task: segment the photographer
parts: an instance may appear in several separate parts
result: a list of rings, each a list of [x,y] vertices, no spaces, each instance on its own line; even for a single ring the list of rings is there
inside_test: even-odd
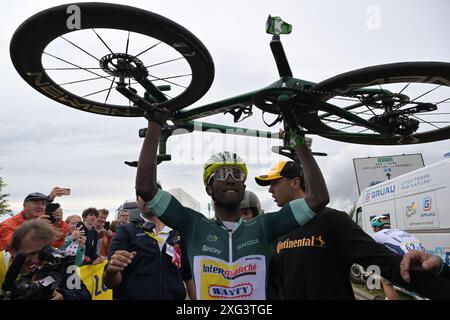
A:
[[[34,220],[26,222],[14,231],[8,250],[0,252],[0,284],[5,295],[7,292],[11,299],[28,299],[41,300],[45,299],[54,300],[90,300],[91,296],[85,285],[75,272],[69,273],[68,266],[68,260],[63,256],[58,256],[50,246],[55,240],[57,236],[54,230],[50,224],[39,220]]]

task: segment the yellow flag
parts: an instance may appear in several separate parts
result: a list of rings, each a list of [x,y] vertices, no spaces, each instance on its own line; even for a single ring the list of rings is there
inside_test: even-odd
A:
[[[92,300],[112,300],[112,290],[107,288],[103,284],[102,276],[105,265],[108,261],[106,259],[103,263],[95,265],[87,265],[79,267],[79,273],[82,280],[90,292],[92,296]]]

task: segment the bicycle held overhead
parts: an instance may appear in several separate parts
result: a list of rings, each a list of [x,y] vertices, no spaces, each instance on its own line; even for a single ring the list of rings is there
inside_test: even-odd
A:
[[[317,83],[294,77],[280,39],[292,31],[292,26],[279,18],[269,16],[265,31],[273,36],[270,44],[280,78],[268,86],[212,103],[185,110],[208,92],[214,77],[214,64],[211,56],[200,40],[182,26],[157,14],[124,5],[101,3],[77,3],[84,17],[78,30],[67,29],[67,4],[45,10],[27,19],[16,31],[11,41],[10,54],[16,70],[29,85],[48,97],[73,108],[99,114],[124,117],[139,117],[156,106],[172,110],[170,118],[173,124],[165,128],[162,135],[163,161],[171,158],[165,154],[165,143],[176,128],[184,128],[191,132],[199,122],[194,120],[219,113],[230,113],[235,123],[253,115],[252,108],[256,107],[277,117],[272,123],[265,122],[269,127],[282,122],[293,121],[299,131],[345,142],[376,145],[398,145],[431,142],[450,138],[450,113],[445,111],[445,105],[450,103],[450,62],[408,62],[379,65],[347,72]],[[203,131],[215,127],[222,131],[239,128],[204,122]],[[293,117],[283,118],[279,108],[289,108]]]

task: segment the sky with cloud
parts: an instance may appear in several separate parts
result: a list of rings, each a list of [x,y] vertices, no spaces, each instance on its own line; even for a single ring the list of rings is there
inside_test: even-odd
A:
[[[264,87],[277,80],[278,74],[269,48],[270,36],[263,31],[268,14],[279,16],[293,25],[293,33],[281,38],[295,77],[317,82],[347,71],[378,64],[406,61],[448,61],[450,46],[448,39],[450,3],[445,0],[419,1],[352,1],[302,1],[296,0],[274,1],[218,1],[195,0],[146,1],[130,0],[126,4],[157,13],[180,24],[197,36],[209,50],[215,65],[215,79],[209,91],[193,107]],[[42,95],[30,87],[15,71],[9,55],[9,43],[14,32],[21,23],[32,15],[47,8],[66,3],[62,1],[19,1],[1,3],[0,65],[2,72],[0,87],[2,97],[0,123],[0,175],[8,185],[3,192],[9,193],[10,208],[16,212],[21,210],[23,198],[30,192],[38,191],[48,193],[54,186],[71,187],[72,195],[57,200],[62,204],[65,214],[80,214],[83,209],[92,206],[114,210],[125,200],[134,197],[135,169],[124,165],[124,161],[137,160],[142,142],[137,131],[147,125],[144,118],[121,118],[96,115],[69,108]],[[212,152],[227,148],[237,150],[249,163],[249,179],[246,186],[258,195],[266,212],[277,209],[266,189],[256,185],[253,177],[266,171],[270,166],[281,158],[270,151],[271,146],[278,145],[278,141],[209,133],[193,133],[188,135],[174,136],[169,139],[168,150],[174,161],[160,165],[158,174],[165,189],[181,187],[199,201],[206,215],[209,200],[201,181],[202,164]],[[449,141],[406,146],[368,146],[337,142],[313,135],[313,150],[329,153],[327,157],[317,157],[327,182],[331,198],[330,206],[347,211],[357,199],[358,194],[352,158],[372,156],[422,153],[426,165],[441,160],[450,147]],[[246,127],[277,132],[277,127],[268,129],[262,122],[260,112],[254,109],[254,116],[240,124]],[[218,115],[202,119],[208,122],[233,125],[232,115]]]

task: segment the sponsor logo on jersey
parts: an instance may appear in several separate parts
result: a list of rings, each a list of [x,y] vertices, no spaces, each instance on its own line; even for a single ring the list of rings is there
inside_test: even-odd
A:
[[[234,299],[248,297],[253,293],[253,287],[251,283],[243,283],[238,285],[231,287],[216,285],[210,285],[208,290],[209,294],[212,298],[223,299]]]
[[[252,239],[240,244],[237,246],[237,250],[239,250],[245,247],[253,245],[258,244],[260,243],[259,239],[255,238],[257,239]]]
[[[221,275],[224,279],[229,280],[233,280],[240,277],[250,275],[256,275],[257,269],[257,265],[252,263],[243,266],[239,266],[236,268],[231,270],[227,270],[223,268],[212,265],[214,264],[203,265],[202,269],[203,273],[208,274],[214,274]]]
[[[301,239],[297,239],[293,240],[287,239],[281,242],[278,242],[277,247],[277,253],[280,253],[281,250],[288,249],[303,247],[326,247],[326,242],[322,239],[322,235],[317,235],[319,236],[314,236],[306,237]]]
[[[214,242],[218,240],[218,236],[217,235],[213,235],[209,234],[207,237],[207,241],[212,242]]]
[[[211,253],[219,255],[221,254],[222,250],[212,247],[211,247],[204,245],[203,244],[202,251]]]

